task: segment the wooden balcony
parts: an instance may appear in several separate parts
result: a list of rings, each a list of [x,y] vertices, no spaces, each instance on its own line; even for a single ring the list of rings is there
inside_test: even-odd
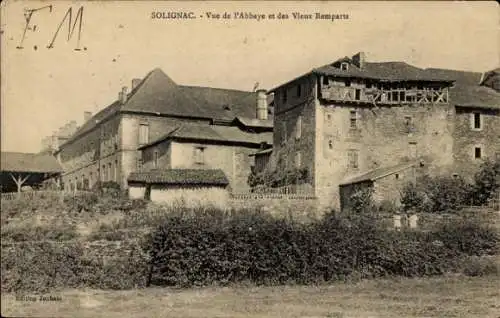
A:
[[[321,98],[327,101],[331,101],[351,103],[364,103],[385,105],[408,104],[425,104],[448,103],[449,98],[448,89],[387,89],[363,88],[336,86],[326,86],[321,88]]]

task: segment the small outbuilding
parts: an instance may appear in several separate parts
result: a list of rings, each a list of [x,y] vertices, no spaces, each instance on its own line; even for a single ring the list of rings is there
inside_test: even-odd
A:
[[[417,161],[412,161],[391,166],[374,169],[348,179],[340,185],[340,200],[342,210],[349,209],[351,196],[358,191],[363,190],[371,189],[374,202],[379,203],[383,201],[388,201],[398,206],[400,205],[401,191],[408,182],[416,182],[417,175],[420,174],[419,169],[424,166],[423,162]]]
[[[0,180],[1,192],[21,192],[22,187],[26,186],[35,187],[35,188],[39,186],[45,181],[52,178],[58,185],[63,169],[55,157],[49,154],[10,152],[1,152],[0,171]]]
[[[130,199],[146,199],[154,202],[171,203],[181,202],[189,206],[198,205],[206,205],[225,206],[229,197],[228,187],[229,182],[224,172],[220,169],[168,169],[164,170],[155,170],[144,172],[133,172],[128,176],[129,194]]]

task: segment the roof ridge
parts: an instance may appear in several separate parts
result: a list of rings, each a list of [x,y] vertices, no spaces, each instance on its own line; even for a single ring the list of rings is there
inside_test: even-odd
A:
[[[178,87],[196,88],[202,88],[219,90],[230,91],[246,93],[254,93],[256,92],[243,90],[238,89],[228,88],[214,87],[206,86],[190,85],[186,85],[182,84],[177,86],[180,86]]]

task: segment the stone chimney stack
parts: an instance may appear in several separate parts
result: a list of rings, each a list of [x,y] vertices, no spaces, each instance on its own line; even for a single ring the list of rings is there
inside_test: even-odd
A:
[[[140,84],[142,80],[139,78],[136,78],[132,79],[131,87],[131,91],[132,91]]]
[[[84,123],[85,123],[91,119],[92,117],[92,112],[86,111],[85,111],[83,115]]]
[[[68,135],[70,136],[74,134],[78,128],[77,123],[75,120],[73,120],[69,122],[68,127],[69,128]]]
[[[120,91],[118,95],[118,99],[122,104],[126,103],[127,99],[127,87],[125,86],[123,86],[121,91]]]
[[[257,90],[257,96],[256,115],[257,119],[262,120],[267,120],[268,118],[268,108],[266,90],[260,89],[261,90]]]
[[[359,68],[363,68],[366,61],[365,60],[365,53],[363,52],[359,52],[352,57],[354,64],[358,66]]]

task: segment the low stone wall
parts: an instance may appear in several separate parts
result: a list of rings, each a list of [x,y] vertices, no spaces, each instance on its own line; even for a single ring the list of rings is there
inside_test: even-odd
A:
[[[316,197],[310,196],[293,195],[271,194],[247,194],[245,195],[233,196],[229,201],[229,206],[234,209],[251,208],[259,208],[275,216],[288,217],[300,220],[307,220],[319,218],[323,213],[323,212]]]

